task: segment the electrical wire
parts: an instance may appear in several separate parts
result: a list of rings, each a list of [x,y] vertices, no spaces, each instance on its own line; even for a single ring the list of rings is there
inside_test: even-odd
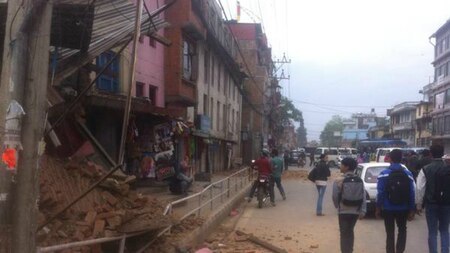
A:
[[[314,103],[306,101],[300,100],[291,100],[296,103],[307,104],[318,106],[327,106],[331,107],[350,108],[391,108],[391,106],[375,105],[371,106],[365,105],[345,105],[327,104],[322,104]]]

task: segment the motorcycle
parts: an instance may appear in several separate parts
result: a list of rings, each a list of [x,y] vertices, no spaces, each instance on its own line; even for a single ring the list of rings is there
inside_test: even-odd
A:
[[[256,182],[257,185],[255,193],[257,197],[258,204],[258,208],[263,208],[264,204],[269,202],[270,200],[270,177],[266,175],[258,175],[258,178]],[[257,170],[257,166],[255,164],[255,160],[252,160],[252,168]]]
[[[305,166],[306,162],[304,158],[299,158],[298,163],[298,167],[301,168],[299,167],[303,168]]]
[[[270,199],[270,181],[269,176],[263,175],[259,175],[258,178],[256,192],[258,204],[258,208],[262,208],[265,202],[267,204]]]

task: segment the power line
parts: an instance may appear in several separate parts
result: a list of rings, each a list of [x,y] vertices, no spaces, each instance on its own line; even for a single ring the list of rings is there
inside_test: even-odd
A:
[[[261,93],[263,97],[265,97],[265,93],[264,92],[258,85],[253,74],[252,74],[250,69],[247,63],[240,47],[237,39],[232,30],[233,29],[229,29],[238,50],[238,52],[241,57],[245,67],[251,79],[255,85],[255,86]],[[225,20],[228,21],[230,21],[229,20],[225,11],[222,3],[221,0],[219,0],[219,4],[225,17]],[[259,114],[263,116],[265,116],[264,112],[260,112],[253,104],[249,103],[248,103],[252,108],[255,111]],[[245,95],[246,99],[248,98]]]
[[[379,105],[367,106],[369,105],[345,105],[327,104],[322,104],[314,103],[306,101],[300,100],[291,100],[296,103],[307,104],[318,106],[328,106],[332,107],[349,108],[391,108],[391,106]]]

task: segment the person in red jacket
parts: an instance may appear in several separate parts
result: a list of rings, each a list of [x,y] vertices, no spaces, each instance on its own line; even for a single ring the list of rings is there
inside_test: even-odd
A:
[[[255,165],[258,172],[260,176],[262,175],[266,176],[270,178],[272,173],[271,161],[269,157],[269,151],[263,148],[261,157],[255,161],[254,165]],[[248,197],[246,198],[249,203],[252,199],[257,187],[258,183],[258,178],[253,184]],[[275,206],[274,197],[274,192],[270,190],[270,199],[272,206]],[[272,183],[272,179],[270,179],[271,181]]]

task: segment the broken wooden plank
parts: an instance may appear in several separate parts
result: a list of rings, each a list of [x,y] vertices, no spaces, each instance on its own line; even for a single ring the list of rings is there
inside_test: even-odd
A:
[[[241,231],[237,230],[236,233],[237,235],[242,236],[247,236],[249,241],[265,248],[273,252],[278,253],[287,253],[287,251],[271,244],[265,241],[258,238],[251,234],[247,234]]]

